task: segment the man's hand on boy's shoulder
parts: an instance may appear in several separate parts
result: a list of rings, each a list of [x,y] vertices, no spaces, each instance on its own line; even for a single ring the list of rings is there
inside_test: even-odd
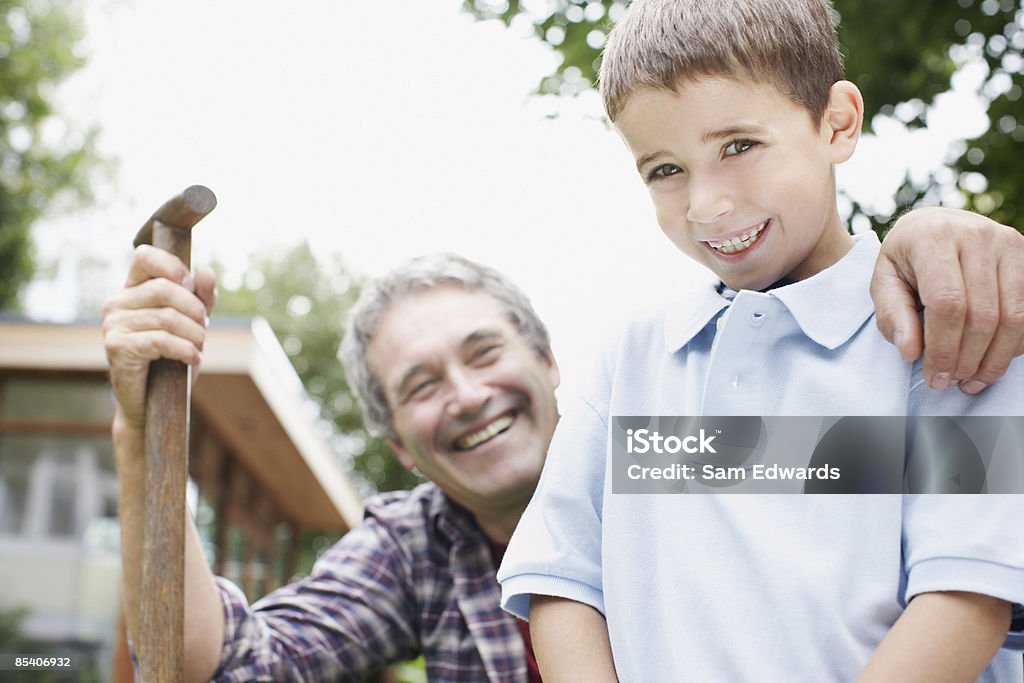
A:
[[[947,208],[931,207],[914,210],[901,217],[884,239],[870,288],[877,312],[877,324],[884,336],[898,347],[904,360],[916,360],[924,349],[924,376],[930,386],[939,390],[959,381],[963,392],[976,394],[1003,375],[1014,356],[1024,354],[1024,234],[975,213]],[[919,311],[924,308],[923,341]]]

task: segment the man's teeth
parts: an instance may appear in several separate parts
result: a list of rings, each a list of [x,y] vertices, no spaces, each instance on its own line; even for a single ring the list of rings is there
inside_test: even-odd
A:
[[[767,220],[758,226],[749,230],[741,235],[724,241],[713,241],[709,240],[708,244],[719,252],[729,254],[736,253],[747,249],[756,241],[759,235],[767,225]]]
[[[489,440],[506,429],[513,423],[514,419],[513,415],[506,415],[494,421],[482,429],[466,436],[456,441],[455,445],[457,449],[464,450],[468,450]]]

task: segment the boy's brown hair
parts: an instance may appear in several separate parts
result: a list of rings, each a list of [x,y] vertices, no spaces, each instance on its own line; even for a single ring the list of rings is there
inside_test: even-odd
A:
[[[831,86],[843,77],[842,59],[836,35],[836,15],[829,0],[634,0],[608,36],[600,72],[601,91],[607,115],[614,122],[636,89],[646,87],[674,90],[681,81],[710,76],[745,78],[772,86],[807,110],[816,126],[825,112]]]

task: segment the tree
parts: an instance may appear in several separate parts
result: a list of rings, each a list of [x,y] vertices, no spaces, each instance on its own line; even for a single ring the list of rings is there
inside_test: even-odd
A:
[[[1019,0],[833,0],[841,19],[840,30],[848,77],[861,87],[866,100],[868,128],[875,113],[895,117],[909,127],[924,126],[929,108],[938,94],[949,91],[951,76],[967,62],[982,62],[989,72],[979,92],[989,104],[989,128],[980,137],[969,141],[948,161],[952,173],[935,174],[923,185],[906,179],[898,195],[899,211],[922,200],[933,203],[953,188],[963,194],[966,206],[1019,229],[1024,228],[1024,168],[1015,157],[1024,136],[1024,120],[1020,102],[1024,87],[1024,3]],[[508,25],[525,20],[532,24],[535,35],[554,49],[563,59],[555,72],[540,79],[539,93],[571,95],[594,86],[601,50],[610,27],[626,8],[626,0],[552,0],[546,3],[523,3],[518,0],[464,0],[464,9],[480,19],[497,19]],[[878,231],[892,219],[889,215],[871,215],[855,204],[854,210],[867,216]],[[529,8],[544,7],[540,14]]]
[[[258,315],[267,318],[311,397],[319,406],[320,418],[330,424],[335,452],[351,458],[353,470],[369,484],[368,489],[388,490],[409,488],[423,480],[403,467],[392,454],[385,440],[370,434],[364,426],[360,410],[336,354],[345,328],[346,315],[359,294],[360,282],[350,273],[336,255],[326,266],[319,263],[307,242],[285,252],[270,251],[254,256],[243,282],[237,289],[223,288],[216,308],[219,313]]]
[[[87,171],[96,160],[93,144],[95,131],[72,131],[53,113],[52,100],[56,86],[85,63],[79,47],[83,33],[78,4],[65,0],[0,0],[0,165],[0,309],[15,308],[19,289],[29,281],[34,271],[29,234],[30,226],[45,212],[61,205],[83,201],[89,198]]]

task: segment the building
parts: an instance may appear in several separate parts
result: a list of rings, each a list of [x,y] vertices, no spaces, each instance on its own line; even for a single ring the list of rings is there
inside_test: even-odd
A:
[[[117,598],[119,585],[117,490],[110,435],[114,404],[106,377],[107,365],[98,324],[49,324],[0,319],[0,586],[0,612],[27,609],[21,628],[25,637],[94,662],[101,680],[130,680],[123,648]],[[258,319],[212,325],[208,334],[202,372],[193,386],[190,431],[190,476],[199,500],[199,515],[209,529],[209,555],[215,571],[237,581],[252,599],[285,582],[295,573],[299,538],[306,531],[340,534],[361,520],[362,503],[327,442],[327,434],[290,363],[265,321]]]

